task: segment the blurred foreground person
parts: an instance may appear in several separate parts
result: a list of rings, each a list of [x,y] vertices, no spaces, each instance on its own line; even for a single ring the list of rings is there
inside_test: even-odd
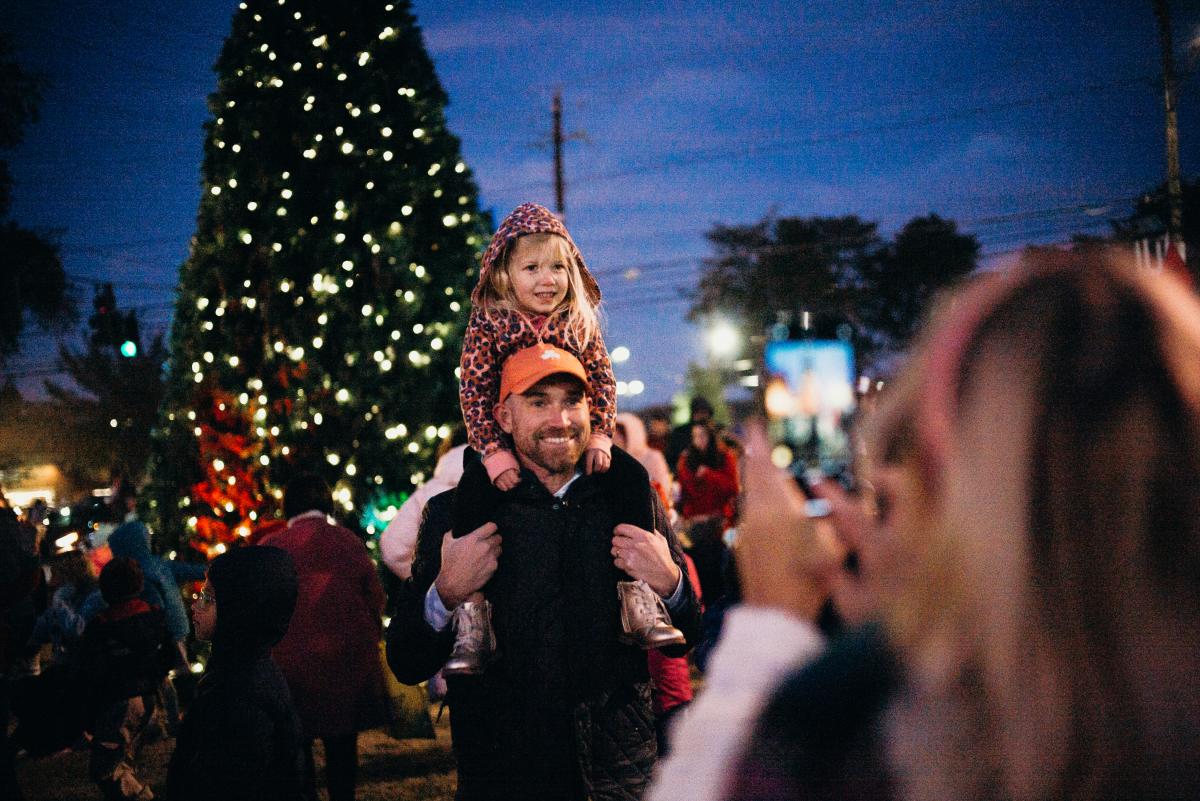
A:
[[[297,580],[294,562],[286,552],[274,547],[248,546],[229,551],[213,560],[199,598],[191,605],[196,638],[212,642],[212,655],[178,735],[168,771],[167,790],[170,801],[296,801],[301,798],[301,758],[299,724],[285,679],[271,657],[271,648],[285,636],[297,599]]]
[[[982,277],[943,310],[882,407],[869,434],[869,490],[861,505],[824,483],[840,538],[803,518],[800,493],[771,463],[761,433],[752,439],[738,557],[746,605],[733,613],[702,693],[676,733],[677,745],[651,797],[657,799],[905,798],[910,799],[1179,799],[1200,797],[1200,414],[1200,303],[1171,278],[1130,272],[1096,255],[1054,254],[1004,274]],[[848,618],[879,621],[826,645],[810,622],[830,593]],[[846,544],[858,552],[859,573],[843,571]]]

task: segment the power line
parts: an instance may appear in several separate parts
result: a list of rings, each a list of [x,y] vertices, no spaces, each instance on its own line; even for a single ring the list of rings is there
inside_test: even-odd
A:
[[[740,144],[734,150],[728,147],[700,149],[689,156],[672,159],[659,159],[653,164],[632,166],[611,171],[582,176],[576,180],[599,182],[632,175],[647,174],[673,168],[729,159],[736,160],[751,159],[780,154],[794,148],[802,148],[950,122],[1087,95],[1114,87],[1148,83],[1154,76],[1137,77],[1089,84],[998,103],[980,105],[948,112],[923,115],[907,120],[803,137],[785,138],[769,144],[748,143]],[[518,191],[545,187],[545,181],[502,188],[497,191]]]

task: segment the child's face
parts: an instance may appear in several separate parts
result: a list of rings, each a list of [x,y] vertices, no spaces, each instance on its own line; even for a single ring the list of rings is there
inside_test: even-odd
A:
[[[517,238],[507,262],[507,271],[518,307],[525,312],[536,314],[549,314],[559,307],[567,295],[570,269],[560,238],[553,235],[533,234]]]

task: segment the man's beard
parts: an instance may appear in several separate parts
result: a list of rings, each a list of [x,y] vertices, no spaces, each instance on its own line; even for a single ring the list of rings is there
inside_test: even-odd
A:
[[[521,436],[521,432],[515,432],[514,442],[517,450],[530,460],[551,474],[562,475],[573,472],[584,450],[590,435],[589,426],[574,426],[570,427],[538,430],[526,436]],[[570,437],[566,444],[550,444],[546,440],[559,437]]]

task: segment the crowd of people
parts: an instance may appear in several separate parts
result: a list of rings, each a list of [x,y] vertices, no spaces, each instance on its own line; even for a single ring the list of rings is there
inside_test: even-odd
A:
[[[617,411],[612,373],[594,317],[601,292],[561,221],[529,203],[504,220],[485,256],[463,359],[463,428],[445,442],[432,479],[406,502],[381,536],[379,569],[356,534],[335,522],[329,487],[314,474],[289,482],[279,523],[201,568],[157,556],[128,492],[114,497],[126,520],[108,537],[109,556],[101,571],[84,551],[68,548],[38,564],[12,511],[0,508],[2,784],[6,797],[19,798],[11,754],[87,748],[90,774],[105,798],[152,798],[137,765],[138,748],[154,737],[176,738],[165,788],[169,798],[317,798],[313,740],[323,741],[329,799],[355,797],[358,732],[390,721],[383,669],[407,684],[427,683],[448,706],[460,801],[653,799],[1187,799],[1200,794],[1200,482],[1200,301],[1171,277],[1136,272],[1110,254],[1039,254],[1008,270],[975,278],[942,301],[890,387],[857,425],[855,480],[802,482],[775,465],[761,424],[723,429],[707,399],[696,397],[684,424]],[[196,640],[212,644],[206,669],[182,715],[173,681]],[[179,589],[197,581],[189,624]],[[826,501],[828,514],[815,517],[802,489]]]

